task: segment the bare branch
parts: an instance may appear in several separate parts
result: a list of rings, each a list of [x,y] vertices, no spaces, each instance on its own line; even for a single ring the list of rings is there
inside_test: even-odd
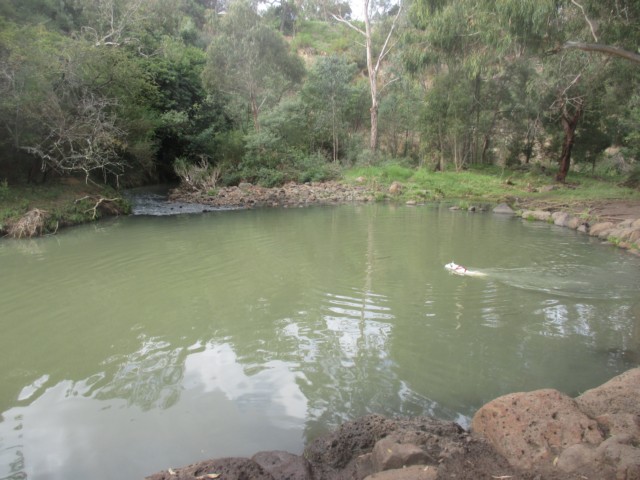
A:
[[[592,35],[596,43],[597,41],[598,43],[598,39],[595,32],[594,27],[592,23],[587,16],[585,11],[582,5],[581,5],[574,0],[570,1],[575,5],[580,8],[586,21],[589,25],[591,32]]]
[[[402,10],[403,5],[400,1],[398,10],[395,16],[391,26],[377,60],[376,67],[375,67],[377,72],[382,60],[387,54],[392,47],[387,46],[395,28],[398,19]]]
[[[393,83],[401,79],[401,77],[394,77],[394,78],[388,81],[380,88],[380,92],[384,91],[384,89]]]
[[[101,196],[96,200],[96,197],[93,195],[87,195],[83,197],[77,199],[72,203],[79,203],[84,200],[93,200],[97,203],[94,206],[84,211],[84,213],[94,212],[91,217],[94,221],[98,215],[98,207],[104,203],[111,203],[122,199],[119,197],[109,198],[105,198]]]
[[[332,13],[332,17],[337,21],[346,25],[359,33],[364,36],[366,36],[366,34],[363,30],[356,26],[350,21],[345,19],[341,16],[336,15]]]
[[[561,94],[561,97],[565,97],[569,89],[575,85],[580,79],[582,75],[582,73],[579,73],[569,84]]]

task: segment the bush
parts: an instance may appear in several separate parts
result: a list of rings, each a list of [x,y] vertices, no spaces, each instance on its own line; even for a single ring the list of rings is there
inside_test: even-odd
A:
[[[280,186],[286,182],[286,177],[283,172],[276,170],[265,168],[261,168],[255,173],[255,177],[253,178],[254,182],[263,187],[270,188]]]
[[[296,149],[290,149],[281,153],[271,152],[260,154],[255,153],[246,155],[237,174],[229,173],[225,175],[225,185],[230,177],[238,181],[243,180],[266,187],[275,187],[291,181],[299,183],[328,181],[340,177],[340,166],[327,162],[325,157],[319,153],[308,154]]]
[[[335,179],[340,176],[340,167],[335,164],[327,162],[327,160],[321,153],[315,153],[308,155],[301,154],[295,159],[294,168],[298,171],[297,180],[299,183],[312,182],[321,182]]]
[[[196,165],[188,162],[185,158],[180,157],[175,160],[173,165],[175,173],[180,179],[182,184],[193,190],[201,190],[208,191],[215,188],[220,177],[220,168],[210,166],[206,158],[201,159],[200,163]]]
[[[415,170],[394,163],[392,164],[388,164],[383,166],[383,177],[386,181],[390,182],[397,181],[404,182],[411,178],[414,174]]]
[[[626,187],[635,189],[640,190],[640,164],[636,164],[633,170],[627,176],[625,180],[622,185]]]

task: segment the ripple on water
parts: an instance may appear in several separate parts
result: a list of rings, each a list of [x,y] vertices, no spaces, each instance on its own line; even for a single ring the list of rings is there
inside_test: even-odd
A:
[[[628,366],[637,345],[640,261],[567,230],[488,215],[454,214],[434,207],[412,208],[361,205],[353,207],[215,212],[199,215],[122,218],[63,231],[57,236],[26,243],[0,242],[0,262],[5,282],[0,293],[2,335],[0,339],[0,411],[0,477],[6,476],[19,458],[10,446],[22,444],[23,470],[31,478],[85,478],[99,470],[106,476],[140,477],[171,465],[186,464],[212,452],[235,455],[275,448],[291,450],[339,422],[367,413],[433,415],[465,423],[478,406],[503,393],[550,387],[576,392],[600,383]],[[483,279],[448,275],[443,265],[451,261],[488,273]],[[86,452],[87,445],[112,459],[106,467]],[[41,452],[50,452],[51,468],[44,473]],[[127,456],[147,444],[133,464]]]

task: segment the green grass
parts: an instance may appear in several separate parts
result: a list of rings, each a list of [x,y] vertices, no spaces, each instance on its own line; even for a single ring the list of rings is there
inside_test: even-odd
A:
[[[27,184],[21,185],[9,185],[5,182],[0,182],[0,236],[6,234],[10,224],[14,223],[28,211],[36,208],[47,212],[48,216],[44,232],[51,232],[62,226],[74,225],[92,221],[100,217],[100,211],[94,219],[92,208],[96,203],[90,199],[79,200],[88,195],[96,195],[111,198],[118,197],[117,193],[108,187],[97,186],[79,181],[64,182],[54,180],[42,185]],[[128,211],[129,207],[126,202],[122,200],[121,207],[124,211]]]
[[[356,40],[361,41],[357,33],[345,25],[338,23],[332,23],[320,21],[302,21],[299,25],[296,33],[291,42],[291,46],[296,50],[301,49],[311,50],[314,54],[335,54],[342,53],[352,48],[356,45]]]
[[[424,168],[412,169],[395,164],[381,166],[357,167],[344,172],[344,179],[348,182],[355,182],[357,178],[363,177],[366,185],[381,191],[385,191],[394,180],[404,184],[404,189],[398,200],[438,201],[443,200],[473,202],[504,202],[511,203],[522,200],[533,203],[546,202],[569,205],[600,200],[623,199],[640,199],[640,191],[620,186],[623,179],[611,177],[604,179],[581,173],[570,172],[565,185],[558,184],[554,179],[553,172],[511,170],[490,166],[483,166],[459,172],[454,171],[436,172]]]

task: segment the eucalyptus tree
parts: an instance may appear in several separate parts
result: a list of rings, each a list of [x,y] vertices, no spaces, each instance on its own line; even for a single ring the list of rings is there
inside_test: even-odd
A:
[[[632,1],[617,1],[571,0],[563,5],[560,17],[558,37],[563,48],[550,50],[553,54],[544,57],[544,79],[555,92],[549,112],[556,115],[563,129],[562,151],[558,159],[559,169],[555,179],[565,182],[572,160],[571,154],[577,142],[584,158],[594,157],[608,146],[620,140],[611,126],[619,123],[618,118],[623,112],[618,105],[623,105],[640,83],[640,72],[635,66],[635,75],[628,70],[633,55],[620,54],[636,48],[640,39],[640,5]],[[615,96],[619,97],[610,103],[602,101]],[[595,138],[603,139],[594,143]],[[582,48],[587,43],[590,48]]]
[[[440,169],[447,158],[452,158],[457,168],[468,162],[487,162],[491,160],[489,153],[492,140],[505,112],[514,111],[520,101],[528,101],[521,90],[519,98],[506,96],[509,77],[515,72],[508,67],[512,62],[523,63],[548,32],[545,26],[554,15],[554,1],[548,0],[527,0],[492,2],[485,0],[417,0],[411,7],[411,21],[413,28],[405,37],[404,57],[407,67],[422,80],[426,87],[425,100],[426,118],[435,125],[424,125],[428,140],[437,151],[436,163]]]
[[[333,19],[333,15],[336,15],[346,19],[352,19],[352,12],[350,2],[346,0],[294,0],[294,3],[301,17],[307,20],[314,20],[329,21]]]
[[[0,132],[0,147],[5,152],[4,159],[11,157],[20,161],[14,163],[12,170],[16,172],[28,171],[29,180],[33,179],[43,163],[39,160],[26,155],[23,147],[35,145],[48,136],[40,114],[49,104],[49,100],[54,94],[53,89],[55,82],[63,78],[58,55],[68,41],[58,33],[48,31],[42,27],[20,26],[0,18]]]
[[[264,106],[277,104],[283,95],[301,82],[305,72],[303,62],[290,51],[288,45],[281,34],[264,24],[258,13],[246,1],[240,0],[231,4],[231,9],[221,18],[216,34],[207,51],[207,58],[202,77],[205,86],[211,94],[221,92],[233,95],[242,100],[251,113],[255,130],[260,131],[259,113]]]
[[[347,25],[364,37],[368,78],[371,101],[370,112],[370,136],[369,147],[372,152],[378,148],[378,115],[381,92],[388,83],[396,80],[396,78],[381,80],[384,60],[395,46],[394,33],[402,11],[402,0],[388,12],[391,19],[389,23],[381,21],[382,17],[378,15],[378,20],[375,24],[378,6],[374,0],[364,0],[364,29],[355,23],[340,15],[332,15],[335,19]],[[375,35],[374,26],[388,27],[385,35],[379,37],[382,39],[381,44],[374,44]]]
[[[343,58],[336,56],[320,57],[309,71],[307,80],[302,91],[302,96],[307,106],[309,114],[313,120],[315,132],[330,132],[332,157],[334,162],[338,161],[341,139],[345,137],[345,118],[352,94],[353,89],[351,82],[356,72],[356,64],[350,64]]]
[[[541,134],[557,138],[558,181],[565,181],[571,162],[571,155],[576,141],[583,141],[582,150],[592,157],[605,143],[584,140],[602,136],[605,122],[595,120],[615,110],[615,105],[606,105],[600,100],[607,91],[617,91],[620,87],[614,87],[620,77],[620,61],[611,56],[612,51],[632,51],[638,43],[638,2],[581,0],[507,0],[496,2],[485,0],[436,1],[416,0],[412,12],[414,25],[424,48],[407,48],[408,63],[436,71],[446,64],[444,75],[455,74],[459,79],[469,78],[477,85],[493,85],[493,97],[497,99],[492,117],[502,121],[502,133],[511,132],[519,136],[527,132],[522,141],[509,141],[513,145],[521,142],[525,160],[531,157],[531,127]],[[469,118],[481,118],[480,113],[490,105],[474,92],[474,105],[468,109]],[[446,115],[451,113],[450,105],[440,103]],[[523,124],[517,118],[528,119]],[[588,42],[589,48],[580,48]],[[600,47],[592,48],[595,41]],[[584,127],[581,135],[579,124]]]
[[[423,93],[419,85],[408,77],[404,77],[390,85],[380,104],[380,135],[381,143],[392,157],[418,158],[420,149],[420,143],[419,138],[421,109],[417,107],[421,104]]]

